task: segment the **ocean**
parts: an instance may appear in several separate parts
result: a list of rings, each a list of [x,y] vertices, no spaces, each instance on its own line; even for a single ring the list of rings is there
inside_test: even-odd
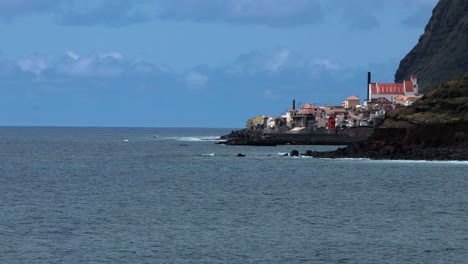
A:
[[[376,161],[364,159],[325,159],[285,157],[279,154],[293,150],[333,150],[338,146],[294,146],[260,147],[216,145],[213,139],[228,133],[229,129],[13,127],[0,127],[0,263],[468,263],[468,162],[400,161]],[[235,157],[242,152],[246,157]]]

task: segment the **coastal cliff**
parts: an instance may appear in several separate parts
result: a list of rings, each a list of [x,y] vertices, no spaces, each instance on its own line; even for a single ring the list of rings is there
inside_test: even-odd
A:
[[[412,75],[416,75],[420,81],[420,92],[425,93],[431,88],[445,81],[460,77],[468,72],[468,1],[464,0],[440,0],[434,9],[432,16],[427,25],[424,33],[420,38],[417,44],[401,61],[395,75],[395,82],[401,82]]]
[[[353,158],[394,159],[453,160],[468,160],[468,77],[450,81],[439,85],[430,91],[420,100],[416,102],[411,106],[389,113],[383,124],[377,129],[368,141],[332,152],[316,152],[311,155],[316,157],[335,158]]]
[[[440,0],[434,10],[433,14],[418,43],[401,62],[395,76],[396,83],[402,81],[412,74],[417,75],[420,80],[420,91],[426,94],[412,105],[389,113],[381,126],[377,129],[369,140],[349,147],[330,152],[316,152],[312,155],[316,157],[339,158],[407,159],[416,160],[420,159],[429,160],[468,160],[468,0]]]
[[[401,82],[415,73],[420,81],[420,91],[425,95],[408,107],[388,109],[382,125],[373,124],[376,128],[372,135],[350,146],[329,152],[317,152],[307,151],[308,155],[320,158],[360,158],[383,159],[436,160],[468,160],[468,0],[440,0],[434,10],[431,18],[417,45],[413,49],[401,62],[395,76],[396,82]],[[252,141],[262,143],[264,134],[252,135],[245,130],[226,137],[228,143],[249,145]],[[291,143],[296,141],[290,140],[281,143]],[[305,142],[314,145],[317,142]],[[260,139],[255,141],[252,137]],[[305,140],[298,143],[304,144]]]

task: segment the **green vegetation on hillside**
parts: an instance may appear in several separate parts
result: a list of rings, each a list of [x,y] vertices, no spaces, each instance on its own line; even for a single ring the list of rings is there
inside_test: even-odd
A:
[[[445,124],[463,122],[468,122],[468,77],[461,79],[448,81],[439,85],[430,91],[419,100],[415,102],[412,106],[403,108],[389,113],[382,128],[401,127],[408,123],[417,124]]]

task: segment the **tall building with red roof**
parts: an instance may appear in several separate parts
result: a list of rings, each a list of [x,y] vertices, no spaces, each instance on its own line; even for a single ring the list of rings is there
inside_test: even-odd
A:
[[[414,96],[418,94],[418,86],[417,77],[414,75],[411,76],[410,80],[406,80],[401,83],[376,83],[370,82],[370,75],[369,73],[368,84],[369,102],[373,99],[381,98],[381,97],[385,98],[391,102],[394,102],[396,97],[401,96]]]

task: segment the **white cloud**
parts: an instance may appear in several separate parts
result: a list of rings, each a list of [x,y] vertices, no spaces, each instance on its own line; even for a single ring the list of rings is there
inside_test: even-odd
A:
[[[287,61],[290,55],[290,51],[285,49],[284,49],[282,50],[281,50],[275,54],[273,54],[273,56],[266,61],[265,65],[265,69],[269,70],[267,71],[277,72],[280,67],[284,65]]]
[[[81,55],[74,51],[67,51],[63,54],[58,56],[48,55],[33,55],[25,56],[15,61],[14,65],[19,71],[37,76],[43,75],[46,70],[49,76],[54,74],[58,76],[79,77],[118,77],[127,74],[132,74],[149,75],[159,73],[165,71],[168,75],[171,71],[167,68],[161,67],[155,64],[149,63],[142,61],[135,61],[126,59],[123,54],[115,51],[103,52],[98,52],[86,55]],[[2,63],[6,66],[2,68],[11,68],[11,63]]]
[[[122,0],[69,0],[65,1],[55,0],[0,0],[0,19],[9,20],[15,17],[36,13],[49,14],[53,15],[58,23],[66,25],[104,25],[117,27],[157,20],[180,21],[190,21],[208,23],[252,24],[284,27],[316,24],[335,14],[340,13],[345,24],[357,28],[368,29],[378,26],[378,17],[374,14],[381,14],[387,10],[414,9],[432,7],[436,6],[437,0],[333,0],[176,0],[140,0],[136,1]]]
[[[186,84],[189,88],[200,89],[205,87],[206,86],[209,79],[208,76],[205,75],[195,71],[192,71],[188,73],[185,78]]]
[[[151,7],[152,7],[154,1],[146,0],[133,1],[123,0],[66,0],[58,3],[52,12],[55,14],[59,23],[67,25],[94,25],[99,24],[118,27],[133,24],[147,22],[154,18],[155,14]]]
[[[329,58],[323,58],[305,57],[286,48],[269,50],[260,51],[256,51],[240,55],[235,62],[225,67],[221,68],[224,73],[231,75],[240,75],[245,74],[254,75],[259,73],[280,74],[287,71],[296,72],[300,72],[305,71],[309,73],[311,69],[315,72],[327,71],[328,72],[336,71],[341,69],[340,64]]]
[[[324,68],[327,70],[337,70],[339,69],[339,65],[336,63],[335,63],[328,59],[314,59],[311,61],[311,65],[315,66],[319,66]]]
[[[58,63],[55,68],[57,72],[57,73],[62,74],[68,76],[78,77],[82,77],[91,76],[96,73],[93,68],[94,64],[94,60],[91,58],[81,57],[83,58],[74,59],[74,61],[64,61],[58,62]]]
[[[98,53],[98,57],[101,59],[111,58],[117,60],[121,60],[123,59],[123,55],[121,53],[113,51],[109,52],[100,52]]]
[[[304,57],[288,49],[284,48],[271,51],[257,51],[242,55],[237,60],[225,67],[211,68],[201,66],[184,73],[162,71],[160,67],[156,64],[142,60],[134,61],[119,53],[121,59],[100,55],[109,53],[78,54],[74,52],[65,52],[58,56],[26,56],[16,61],[0,61],[0,93],[8,90],[31,89],[49,93],[73,90],[89,89],[91,95],[94,88],[108,87],[121,90],[122,94],[129,93],[134,89],[138,89],[138,98],[149,93],[168,93],[188,101],[194,99],[182,92],[188,93],[187,89],[199,92],[200,96],[213,99],[228,95],[234,98],[233,105],[245,102],[245,94],[250,94],[249,98],[252,102],[261,101],[279,101],[292,98],[315,101],[320,104],[340,102],[349,95],[354,94],[364,97],[366,89],[361,83],[365,83],[367,70],[378,73],[383,67],[378,65],[357,69],[338,64],[329,58]],[[393,69],[386,72],[385,76],[393,76]],[[237,69],[233,75],[230,69]],[[394,61],[389,66],[394,67]]]
[[[70,25],[89,25],[102,24],[112,26],[123,26],[131,24],[147,22],[151,20],[187,20],[201,22],[220,22],[243,24],[260,24],[274,26],[285,26],[309,24],[315,23],[321,20],[323,15],[321,8],[320,0],[194,0],[141,0],[137,1],[119,0],[69,0],[65,1],[53,0],[0,0],[0,17],[11,17],[23,15],[30,13],[47,13],[55,15],[59,23]]]
[[[41,74],[42,72],[50,67],[49,63],[48,58],[36,56],[32,56],[30,57],[25,57],[17,61],[16,64],[23,72],[32,73],[37,76]]]
[[[78,60],[80,57],[78,54],[72,51],[68,51],[67,50],[66,55],[75,60]]]
[[[288,49],[283,48],[281,49],[266,50],[258,51],[254,51],[249,53],[243,54],[238,57],[235,62],[225,67],[224,71],[230,74],[241,74],[243,73],[254,74],[258,72],[278,72],[282,70],[287,68],[296,67],[298,63],[302,63],[300,59],[296,56]]]
[[[86,56],[79,56],[74,53],[66,53],[73,60],[69,60],[58,58],[55,65],[55,70],[59,73],[69,76],[80,77],[114,77],[121,76],[127,70],[133,70],[133,64],[128,61],[124,61],[124,56],[120,53],[112,51],[113,52],[99,52]]]
[[[52,10],[59,0],[0,0],[0,18],[8,19],[20,15],[24,15],[30,13],[46,12]]]
[[[316,23],[322,19],[322,12],[319,0],[226,0],[222,1],[216,0],[181,0],[177,1],[169,0],[157,0],[162,10],[158,15],[161,19],[170,20],[188,20],[202,22],[213,22],[220,21],[228,23],[247,24],[260,24],[272,26],[290,26]]]

